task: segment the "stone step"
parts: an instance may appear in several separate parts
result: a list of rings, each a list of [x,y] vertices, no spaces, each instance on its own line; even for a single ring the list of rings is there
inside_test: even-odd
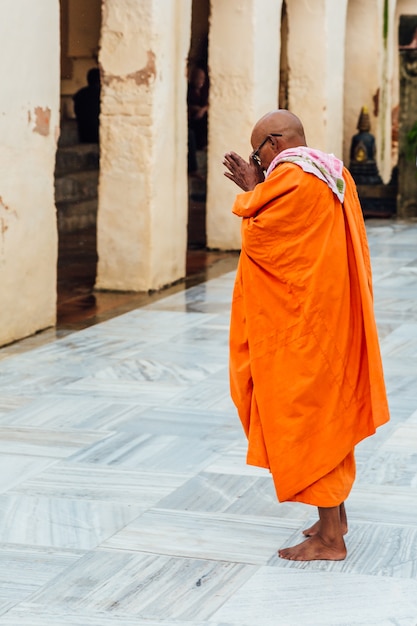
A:
[[[57,210],[57,217],[59,233],[68,233],[87,228],[96,226],[98,200],[96,198],[82,202],[60,202],[56,204]]]
[[[77,123],[75,119],[65,119],[61,120],[60,131],[60,135],[58,143],[58,147],[64,147],[80,143],[79,142]]]
[[[84,202],[82,201],[93,199],[97,197],[97,193],[99,172],[96,170],[91,170],[91,171],[72,173],[55,179],[55,200],[56,204],[63,202]]]
[[[55,176],[60,177],[68,173],[90,170],[99,169],[99,146],[96,144],[79,144],[65,147],[59,147],[56,154],[56,163]]]

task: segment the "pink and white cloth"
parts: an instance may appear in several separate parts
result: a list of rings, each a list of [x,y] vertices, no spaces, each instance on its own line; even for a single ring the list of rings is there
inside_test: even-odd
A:
[[[343,162],[332,154],[328,154],[318,150],[309,148],[305,146],[298,146],[300,147],[286,149],[281,152],[273,159],[266,172],[266,177],[282,162],[292,162],[299,166],[306,172],[311,173],[324,181],[335,194],[341,202],[343,202],[346,185],[343,176]]]

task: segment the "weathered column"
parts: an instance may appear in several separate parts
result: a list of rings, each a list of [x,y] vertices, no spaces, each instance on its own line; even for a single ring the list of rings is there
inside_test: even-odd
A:
[[[399,151],[398,174],[397,214],[399,218],[417,217],[417,169],[416,165],[417,151],[417,139],[413,143],[406,137],[413,127],[417,136],[417,49],[400,51],[400,106],[399,129]]]
[[[288,63],[290,68],[289,81],[289,109],[301,118],[305,128],[307,140],[309,145],[335,154],[340,157],[342,152],[342,124],[344,49],[344,37],[346,6],[346,0],[341,0],[336,3],[328,2],[324,0],[287,0],[288,14]]]
[[[235,249],[240,248],[240,221],[231,214],[231,207],[238,188],[223,176],[222,162],[224,153],[232,149],[246,157],[251,151],[250,136],[254,123],[264,114],[278,107],[278,93],[281,2],[276,0],[262,0],[262,8],[258,0],[242,0],[235,2],[220,0],[211,0],[211,9],[209,43],[209,72],[210,78],[207,225],[207,241],[210,248]]]
[[[191,0],[145,0],[104,0],[100,57],[103,84],[100,129],[100,171],[97,241],[99,261],[96,288],[139,291],[159,288],[184,276],[187,239],[187,162],[186,61],[190,40]]]
[[[57,226],[54,199],[54,175],[56,144],[59,126],[59,81],[60,77],[59,58],[59,0],[44,0],[35,3],[31,0],[3,0],[0,4],[0,22],[7,27],[2,29],[2,52],[0,60],[0,80],[1,84],[0,111],[0,288],[1,297],[0,318],[0,344],[4,344],[31,334],[55,323],[56,301]]]

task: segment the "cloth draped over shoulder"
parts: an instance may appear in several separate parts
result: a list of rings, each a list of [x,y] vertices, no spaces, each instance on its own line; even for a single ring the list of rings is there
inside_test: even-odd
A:
[[[347,497],[354,478],[353,448],[358,442],[374,433],[376,428],[389,420],[389,415],[377,331],[374,316],[370,257],[361,209],[355,185],[348,171],[335,157],[323,153],[318,167],[317,151],[298,149],[281,152],[269,168],[265,181],[251,191],[238,194],[232,211],[242,218],[242,248],[234,287],[230,334],[230,377],[231,393],[248,440],[247,463],[270,469],[279,501],[298,500],[319,506],[337,506]]]

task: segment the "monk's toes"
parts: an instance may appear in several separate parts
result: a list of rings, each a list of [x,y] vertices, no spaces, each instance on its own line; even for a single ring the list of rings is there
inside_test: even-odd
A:
[[[278,551],[278,556],[281,558],[288,560],[292,560],[292,558],[290,554],[286,549],[283,549]]]

